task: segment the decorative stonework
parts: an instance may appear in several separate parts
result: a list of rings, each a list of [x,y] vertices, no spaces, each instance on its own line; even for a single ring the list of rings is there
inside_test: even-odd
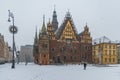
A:
[[[54,30],[55,26],[53,27],[52,23],[49,20],[49,23],[47,25],[47,30],[41,31],[43,32],[39,33],[39,39],[36,38],[34,41],[34,53],[33,51],[34,57],[34,62],[38,64],[45,64],[43,65],[50,64],[58,64],[75,63],[80,63],[84,61],[90,63],[92,62],[92,39],[89,32],[89,27],[88,29],[87,24],[83,32],[79,34],[78,33],[75,26],[73,22],[73,20],[69,12],[68,11],[62,24],[57,30],[57,27],[56,25],[56,30]],[[45,30],[45,27],[46,26],[42,26],[42,30],[44,28]],[[55,17],[57,16],[55,11]],[[56,21],[51,21],[54,22]],[[42,34],[45,33],[47,34]],[[43,23],[44,25],[44,22]]]

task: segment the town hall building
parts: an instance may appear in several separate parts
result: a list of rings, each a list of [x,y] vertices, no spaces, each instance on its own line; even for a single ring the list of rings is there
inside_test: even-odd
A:
[[[45,20],[43,16],[43,22],[41,31],[40,31],[38,35],[37,31],[38,30],[36,30],[34,42],[33,48],[33,52],[34,62],[37,64],[43,65],[52,64],[74,64],[83,62],[92,63],[92,39],[90,34],[89,29],[87,25],[85,26],[83,31],[80,33],[78,33],[73,21],[73,20],[69,11],[66,14],[63,22],[60,27],[58,27],[58,23],[56,11],[54,10],[53,12],[52,21],[51,23],[49,19],[49,23],[48,21],[47,26],[45,24]]]

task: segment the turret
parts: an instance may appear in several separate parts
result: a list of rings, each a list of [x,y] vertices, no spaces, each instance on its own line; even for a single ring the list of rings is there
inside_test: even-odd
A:
[[[49,21],[47,25],[47,30],[49,37],[49,39],[53,39],[51,40],[55,39],[55,36],[52,25],[50,21],[50,18]]]
[[[47,31],[45,25],[45,16],[43,16],[43,23],[42,27],[41,32],[42,35],[46,35],[47,33]]]
[[[58,28],[58,26],[57,15],[55,9],[56,8],[54,8],[52,20],[52,25],[54,33]]]
[[[38,44],[37,46],[38,42],[37,32],[37,28],[36,26],[35,38],[34,39],[33,50],[34,62],[37,63],[36,61],[36,57],[35,57],[38,52]]]
[[[34,44],[37,44],[37,39],[38,41],[37,34],[37,26],[36,29],[34,41]]]

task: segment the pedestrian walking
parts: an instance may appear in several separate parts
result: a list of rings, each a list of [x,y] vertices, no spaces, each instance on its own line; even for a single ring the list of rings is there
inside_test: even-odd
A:
[[[87,64],[88,63],[84,62],[84,70],[86,70]]]

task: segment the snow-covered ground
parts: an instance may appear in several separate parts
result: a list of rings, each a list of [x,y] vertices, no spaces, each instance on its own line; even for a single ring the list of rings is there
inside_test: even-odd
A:
[[[88,65],[86,70],[83,70],[83,65],[37,65],[33,63],[29,63],[26,67],[25,64],[16,64],[15,69],[11,69],[11,64],[8,64],[0,65],[0,80],[120,80],[120,65],[112,65],[105,67],[100,66],[98,67],[99,66],[95,67],[97,66]]]

